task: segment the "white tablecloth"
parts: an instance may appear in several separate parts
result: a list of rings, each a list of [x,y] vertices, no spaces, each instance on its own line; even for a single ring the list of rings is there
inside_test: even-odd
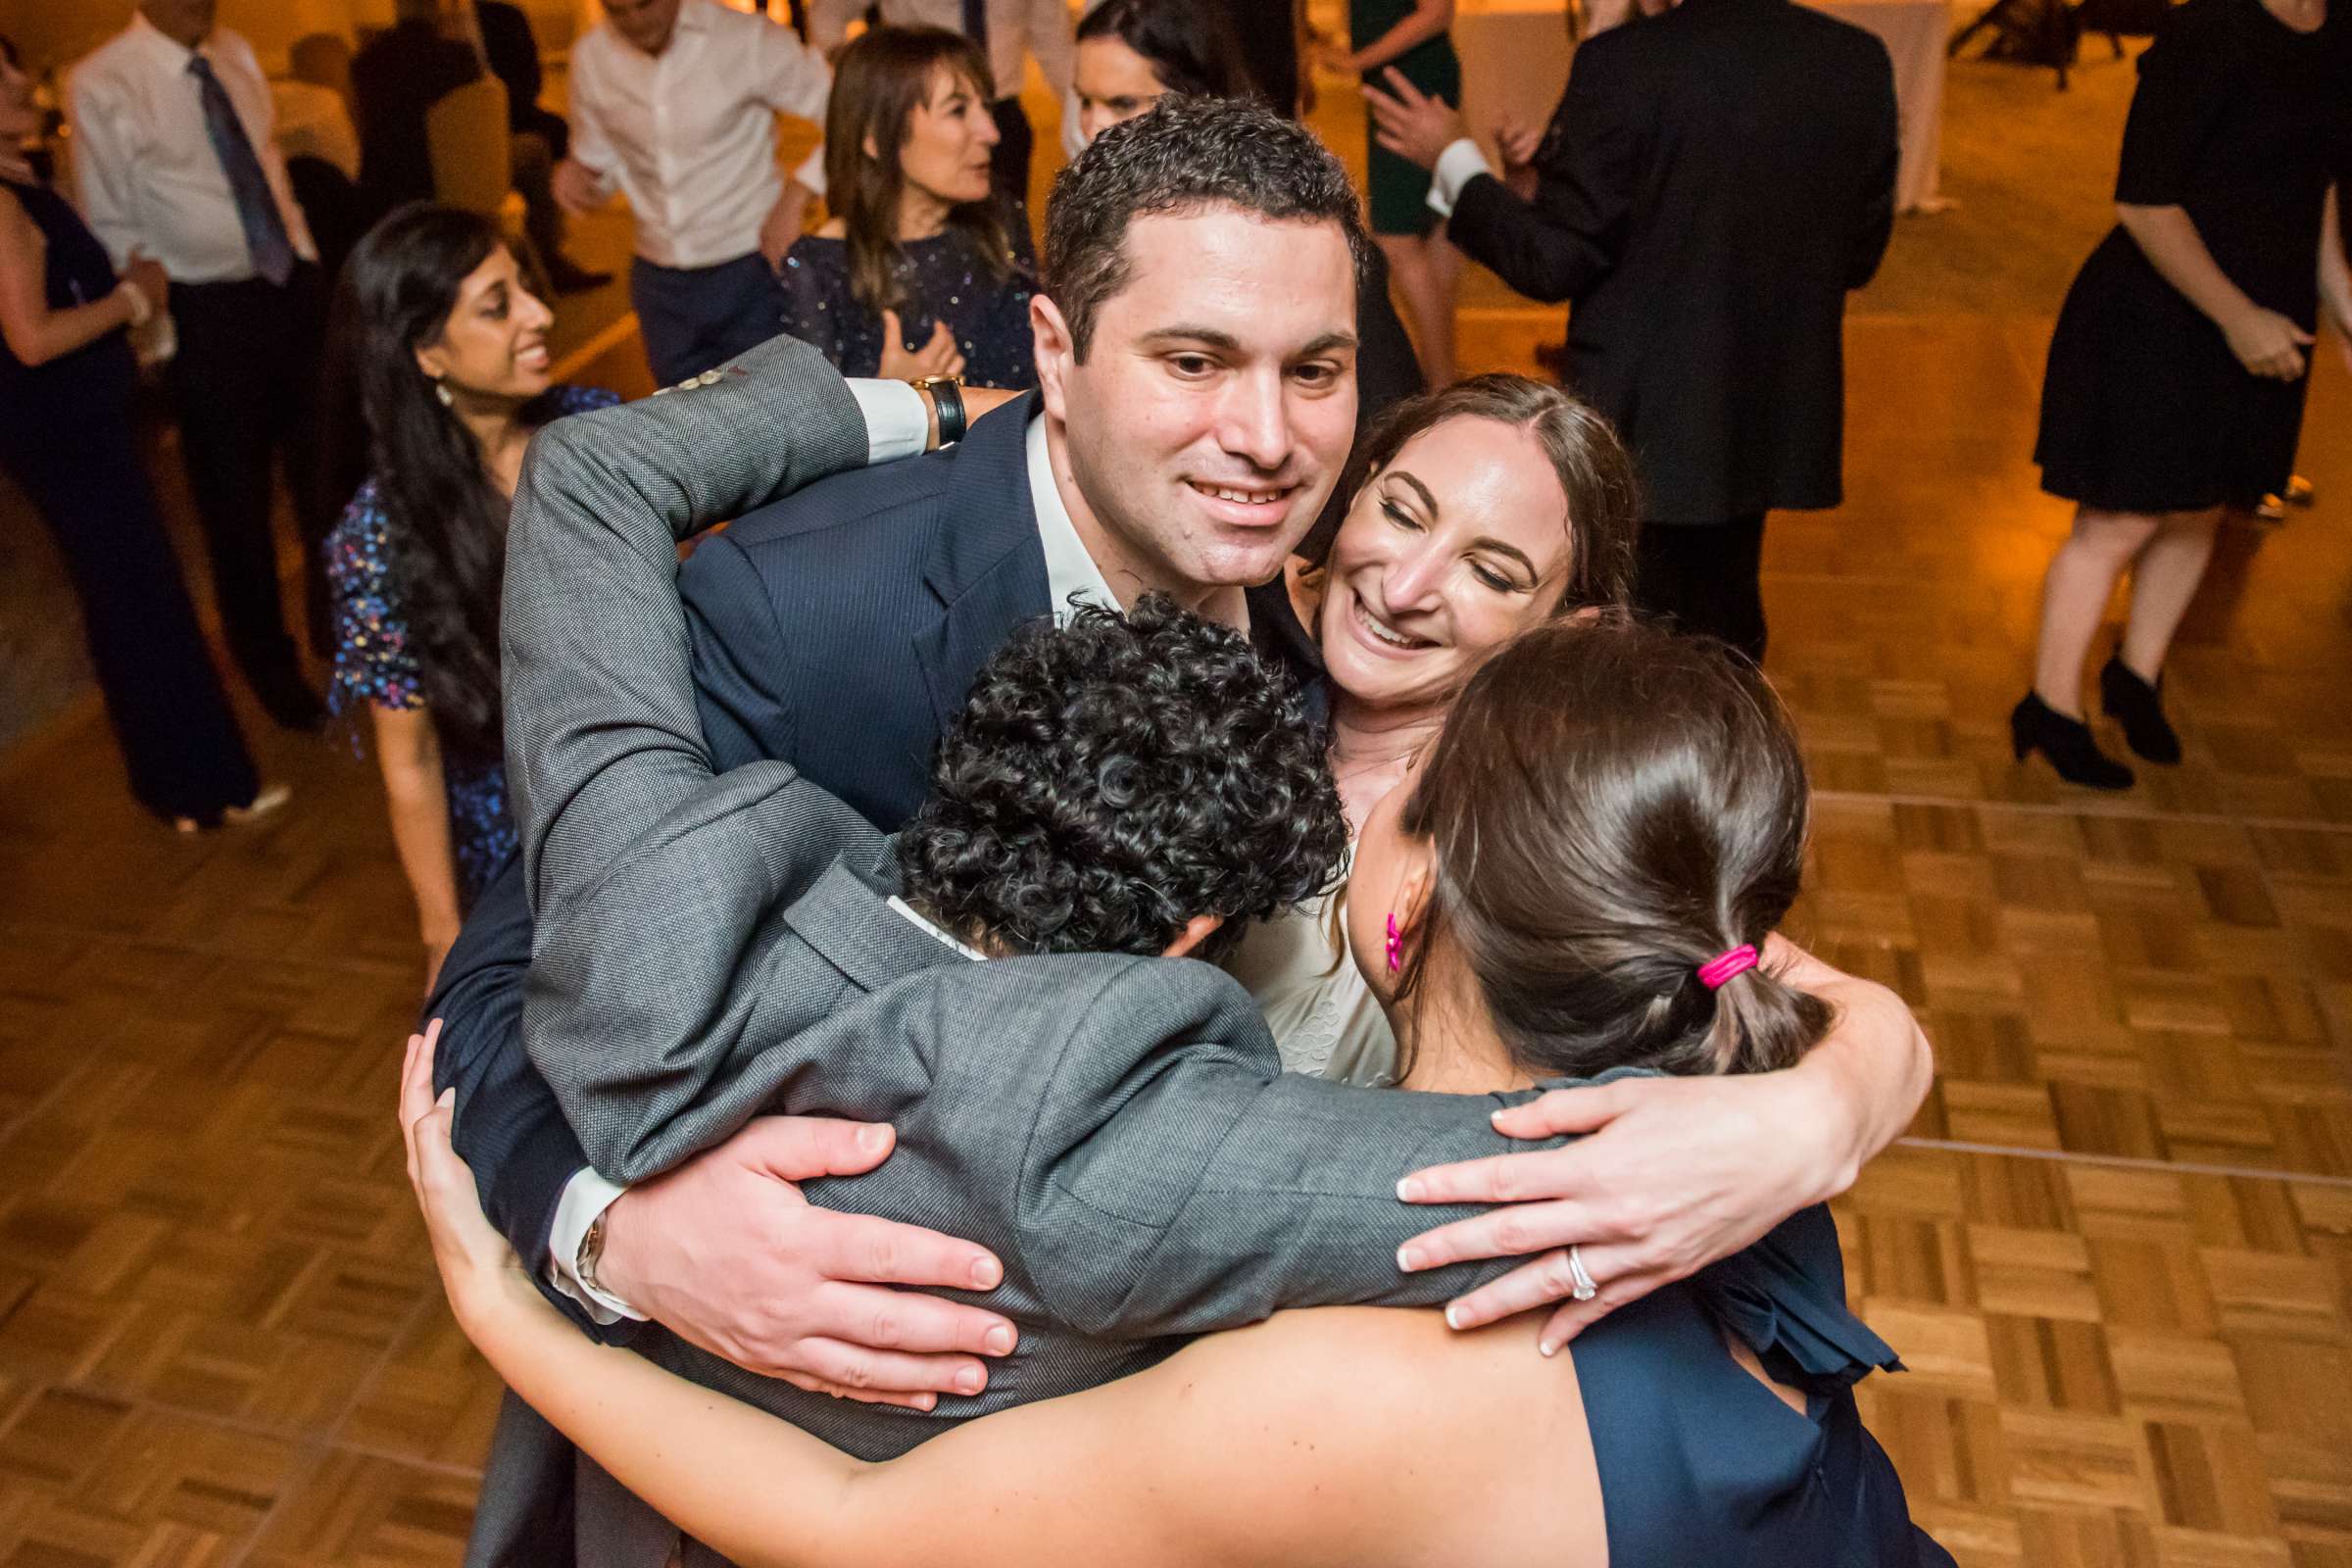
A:
[[[1560,0],[1460,0],[1451,33],[1463,64],[1465,116],[1492,156],[1492,127],[1501,119],[1537,125],[1546,122],[1564,86],[1572,54]],[[1806,0],[1817,8],[1875,33],[1886,44],[1893,67],[1900,128],[1897,208],[1905,213],[1936,208],[1948,26],[1948,0]],[[1588,0],[1592,10],[1606,12],[1611,0]]]

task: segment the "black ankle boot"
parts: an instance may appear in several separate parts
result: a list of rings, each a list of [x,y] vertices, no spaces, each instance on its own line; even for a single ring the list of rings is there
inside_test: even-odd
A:
[[[2041,751],[2064,780],[2094,788],[2118,791],[2131,787],[2135,779],[2131,769],[2101,753],[2086,724],[2054,710],[2035,694],[2031,692],[2012,710],[2011,724],[2014,754],[2021,762],[2034,751]]]
[[[2161,675],[2154,685],[2143,680],[2117,657],[2111,657],[2099,673],[2103,712],[2121,721],[2130,750],[2144,760],[2161,764],[2178,764],[2182,755],[2179,737],[2163,711],[2161,700]]]

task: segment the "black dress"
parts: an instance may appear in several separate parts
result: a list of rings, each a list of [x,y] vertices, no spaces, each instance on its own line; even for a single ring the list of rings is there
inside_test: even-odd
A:
[[[252,803],[259,781],[196,619],[177,559],[166,535],[134,436],[132,417],[136,368],[126,338],[119,330],[39,367],[26,367],[0,343],[0,465],[23,487],[54,535],[82,607],[89,651],[135,798],[157,815],[216,824],[224,808]],[[118,282],[104,249],[65,200],[44,186],[0,180],[46,238],[44,292],[50,310],[68,309],[105,297]]]
[[[2330,180],[2352,181],[2352,18],[2339,0],[2323,28],[2305,35],[2287,27],[2256,0],[2186,0],[2145,52],[2125,134],[2116,196],[2122,204],[2183,207],[2220,269],[2254,302],[2314,329],[2324,196]],[[2155,514],[2249,503],[2282,488],[2292,467],[2309,377],[2286,383],[2245,371],[2219,328],[2162,276],[2120,225],[2092,253],[2069,292],[2051,342],[2035,456],[2045,491],[2105,510]]]
[[[1037,287],[1026,218],[1016,209],[1006,214],[1005,230],[1013,251],[1008,273],[997,276],[966,230],[951,226],[932,238],[900,243],[895,275],[904,304],[897,309],[906,351],[919,352],[932,337],[936,322],[945,319],[965,361],[963,376],[968,383],[991,388],[1027,389],[1037,381],[1028,305]],[[778,274],[786,302],[783,330],[816,347],[846,377],[869,377],[877,374],[883,344],[880,312],[868,309],[853,292],[848,241],[809,234],[794,242]]]

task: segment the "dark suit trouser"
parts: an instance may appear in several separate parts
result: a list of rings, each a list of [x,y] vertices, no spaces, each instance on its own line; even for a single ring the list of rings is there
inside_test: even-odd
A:
[[[1767,630],[1760,591],[1760,561],[1765,515],[1761,513],[1719,522],[1690,524],[1644,521],[1640,533],[1635,600],[1644,613],[1673,619],[1682,630],[1719,637],[1760,665],[1765,654]]]
[[[315,652],[330,652],[322,543],[333,516],[322,514],[310,466],[319,447],[316,429],[317,392],[323,322],[323,286],[318,268],[305,263],[282,287],[259,279],[172,286],[170,303],[179,343],[167,379],[180,427],[184,464],[207,545],[219,612],[231,656],[253,689],[267,697],[301,675],[283,611],[271,518],[273,463],[282,464],[303,547],[310,642]]]
[[[1027,205],[1034,141],[1033,127],[1016,93],[994,102],[991,111],[1001,138],[992,152],[992,185],[1001,196]]]
[[[783,332],[784,306],[781,288],[763,255],[755,253],[705,269],[671,269],[636,257],[631,268],[630,296],[656,384],[666,387],[712,368]]]

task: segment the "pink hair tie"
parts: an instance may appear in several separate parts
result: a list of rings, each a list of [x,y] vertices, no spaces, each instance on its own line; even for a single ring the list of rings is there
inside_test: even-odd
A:
[[[1759,961],[1758,950],[1752,945],[1741,945],[1723,954],[1698,968],[1697,977],[1708,990],[1716,991],[1731,980],[1755,967]]]

